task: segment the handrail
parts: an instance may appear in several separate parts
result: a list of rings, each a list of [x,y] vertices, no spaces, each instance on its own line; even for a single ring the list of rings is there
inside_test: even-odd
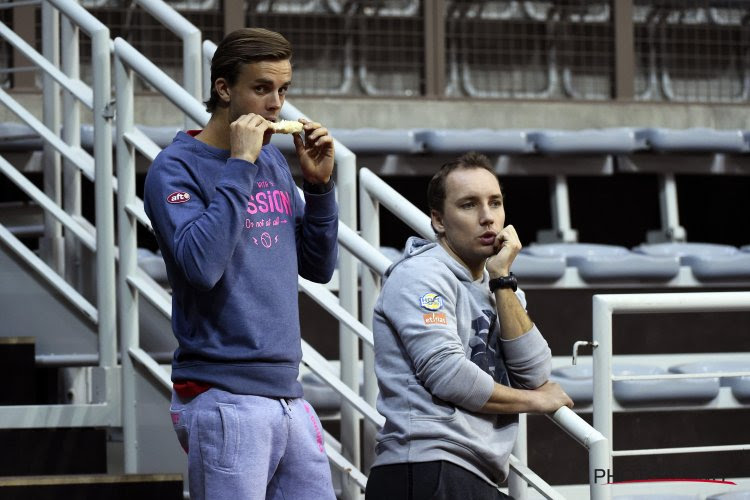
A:
[[[637,294],[595,294],[592,301],[593,327],[593,340],[599,344],[593,351],[593,378],[594,384],[593,401],[594,427],[608,440],[607,451],[611,465],[613,456],[623,456],[647,454],[693,453],[711,451],[745,450],[750,448],[750,444],[722,446],[707,446],[676,448],[625,450],[613,450],[613,380],[625,377],[615,377],[612,370],[613,344],[613,315],[617,313],[626,314],[642,313],[646,314],[657,313],[739,311],[750,310],[750,291],[742,292],[661,293]],[[654,378],[695,378],[695,374],[665,374]],[[725,373],[706,373],[699,376],[727,376]],[[610,465],[610,474],[615,475]],[[638,379],[645,379],[639,375]]]
[[[199,100],[202,96],[201,31],[170,6],[162,0],[135,0],[140,6],[181,39],[183,43],[183,86],[190,95]],[[193,128],[193,124],[186,119],[185,128]],[[195,123],[201,123],[197,119]]]
[[[173,104],[185,113],[198,124],[205,125],[208,121],[210,116],[201,103],[189,92],[181,87],[171,78],[124,39],[118,37],[114,41],[115,54],[142,78],[167,98]]]
[[[41,190],[37,187],[1,156],[0,157],[0,172],[6,175],[10,180],[56,219],[77,236],[80,241],[89,249],[94,252],[96,251],[96,242],[92,235],[83,228],[75,219],[65,212]]]
[[[90,321],[94,324],[98,324],[98,313],[96,308],[37,256],[22,243],[9,231],[0,223],[0,241],[4,242],[21,258],[37,271],[41,277],[55,289],[59,293],[66,298]]]
[[[4,37],[7,41],[26,57],[31,60],[58,83],[72,94],[80,101],[90,109],[93,109],[93,91],[89,86],[80,80],[70,78],[61,71],[40,54],[30,45],[6,25],[0,21],[0,36]]]

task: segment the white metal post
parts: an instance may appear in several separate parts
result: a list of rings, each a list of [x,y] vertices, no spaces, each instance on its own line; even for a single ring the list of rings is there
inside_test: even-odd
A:
[[[663,173],[659,178],[659,191],[660,213],[662,225],[661,230],[651,231],[647,234],[647,241],[654,243],[661,242],[682,241],[686,241],[686,232],[684,228],[680,226],[675,173]]]
[[[41,242],[40,250],[44,260],[59,274],[64,274],[64,257],[62,247],[62,228],[59,222],[46,211],[44,217],[44,237]],[[42,51],[45,58],[58,69],[59,65],[59,14],[53,6],[45,2],[42,5],[42,23],[44,36],[42,38]],[[61,205],[62,198],[61,173],[61,161],[59,153],[49,143],[45,142],[43,146],[44,193],[58,205]],[[42,76],[43,106],[43,121],[45,126],[56,135],[60,133],[60,87],[50,75],[45,72]]]
[[[375,198],[371,196],[363,182],[359,182],[360,232],[363,239],[373,247],[377,249],[380,245],[379,204]],[[368,329],[372,330],[373,324],[373,312],[380,289],[380,274],[366,266],[362,266],[361,300],[362,314],[362,322]],[[375,374],[375,361],[373,348],[363,344],[364,398],[367,403],[375,408],[378,391],[377,380]],[[363,447],[364,455],[363,472],[368,473],[375,455],[375,440],[378,429],[369,422],[365,422],[364,429]]]
[[[527,415],[524,413],[519,414],[518,428],[518,432],[512,452],[513,455],[521,461],[524,465],[528,465],[527,438]],[[508,481],[509,495],[515,500],[524,500],[528,498],[528,486],[525,480],[511,469],[509,474]]]
[[[68,17],[63,16],[61,20],[61,59],[63,72],[70,78],[76,80],[80,79],[79,42],[79,29]],[[81,215],[81,177],[79,169],[67,159],[63,159],[63,207],[66,213],[76,217]],[[80,104],[75,96],[68,91],[63,91],[63,142],[74,148],[79,148],[81,144],[80,139]],[[82,284],[81,263],[81,255],[82,247],[77,239],[66,230],[64,242],[65,246],[65,279],[75,287],[80,289]]]
[[[594,395],[593,421],[594,427],[609,441],[611,455],[611,449],[613,428],[612,419],[612,373],[611,369],[612,347],[611,341],[612,335],[612,311],[605,299],[595,294],[593,298],[593,340],[599,344],[593,351],[593,364],[594,374],[593,387]]]
[[[199,101],[203,100],[201,88],[202,66],[201,32],[191,23],[177,12],[163,0],[137,0],[138,4],[167,28],[181,39],[183,43],[183,85],[185,90]],[[185,114],[185,127],[189,129],[197,126],[200,122],[194,120],[192,116]]]
[[[556,175],[550,179],[552,226],[552,230],[542,230],[537,233],[537,240],[542,243],[553,242],[577,242],[577,232],[571,228],[571,223],[567,180],[564,175]]]
[[[337,164],[336,173],[338,198],[341,222],[355,230],[357,226],[357,217],[356,156],[352,153],[338,151],[337,156]],[[340,247],[339,256],[339,299],[342,307],[354,317],[358,317],[358,293],[357,260],[351,253]],[[339,337],[341,380],[353,390],[359,393],[359,340],[346,325],[340,324]],[[358,413],[351,405],[344,403],[341,409],[341,437],[342,453],[355,467],[360,468],[360,430]],[[360,487],[349,480],[346,476],[343,485],[345,499],[350,500],[361,498]]]
[[[138,473],[138,455],[135,377],[133,362],[130,356],[130,348],[139,348],[138,290],[131,286],[128,281],[129,277],[135,273],[137,264],[137,222],[134,216],[128,212],[127,206],[135,200],[135,150],[125,139],[125,134],[132,132],[134,127],[133,112],[133,73],[118,56],[116,41],[114,62],[116,109],[117,113],[116,150],[118,186],[117,208],[119,251],[119,271],[118,275],[120,348],[122,371],[121,375],[124,469],[126,473]]]
[[[110,59],[110,44],[109,29],[102,25],[90,34],[92,41],[93,84],[94,104],[93,108],[94,130],[95,186],[95,203],[97,230],[97,307],[100,315],[98,324],[100,365],[104,369],[116,366],[117,359],[116,332],[116,293],[114,233],[113,180],[112,142],[112,121]],[[111,393],[106,395],[109,401]],[[108,383],[107,390],[111,389]]]

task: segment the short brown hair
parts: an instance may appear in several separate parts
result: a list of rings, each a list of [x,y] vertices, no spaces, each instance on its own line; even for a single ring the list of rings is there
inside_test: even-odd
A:
[[[220,100],[215,90],[215,83],[218,78],[225,78],[230,85],[235,84],[244,63],[245,64],[268,60],[276,61],[292,59],[292,47],[288,40],[278,33],[262,28],[244,28],[229,33],[218,45],[211,62],[211,91],[209,99],[205,103],[208,113],[214,113]]]
[[[443,214],[444,202],[446,197],[445,186],[445,182],[448,175],[453,171],[460,168],[479,168],[487,170],[496,176],[490,161],[485,155],[471,151],[450,162],[443,164],[438,172],[433,176],[429,182],[427,192],[428,206],[431,211],[434,210]]]

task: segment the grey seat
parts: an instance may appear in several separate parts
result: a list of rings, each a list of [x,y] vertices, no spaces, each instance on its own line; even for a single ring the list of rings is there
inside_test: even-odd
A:
[[[533,152],[533,146],[529,139],[525,130],[498,130],[483,128],[465,130],[457,129],[429,129],[421,130],[418,134],[419,139],[424,143],[426,151],[430,153],[459,154],[468,151],[476,151],[488,154],[521,154]]]
[[[564,257],[568,265],[576,267],[582,279],[589,281],[624,280],[645,280],[664,281],[675,277],[679,271],[679,260],[675,257],[661,257],[636,254],[621,246],[597,244],[573,243],[551,243],[547,244],[534,244],[523,249],[522,252],[536,257]]]
[[[168,281],[165,263],[161,255],[157,254],[146,248],[137,248],[137,255],[138,265],[153,279],[159,284],[164,286],[168,285]]]
[[[363,128],[359,129],[330,129],[331,135],[355,153],[360,154],[416,154],[424,151],[424,144],[420,138],[419,130],[411,129],[388,129]]]
[[[670,367],[669,371],[675,373],[701,373],[724,372],[737,372],[746,371],[750,372],[750,360],[747,361],[737,360],[735,361],[711,361],[687,363]],[[750,400],[750,375],[745,376],[733,377],[720,377],[720,385],[724,387],[730,387],[735,398],[742,401]]]
[[[626,405],[631,404],[650,404],[684,402],[700,403],[709,401],[715,398],[719,392],[719,380],[715,378],[702,379],[621,380],[613,382],[613,390],[614,396],[620,404]],[[635,375],[646,375],[667,374],[666,370],[654,366],[631,364],[619,364],[613,366],[613,373],[620,376]]]
[[[750,279],[750,253],[741,251],[735,246],[706,243],[678,242],[666,243],[644,244],[635,247],[633,251],[644,255],[657,256],[671,256],[678,257],[683,265],[689,266],[697,279],[704,280],[729,279]]]
[[[593,399],[593,369],[592,365],[580,364],[556,368],[551,373],[550,379],[560,385],[570,397],[576,405],[587,405],[592,403]]]
[[[649,128],[641,130],[651,149],[660,152],[697,152],[728,153],[740,153],[750,151],[743,130],[718,130],[706,128],[672,129],[660,128]]]
[[[519,253],[515,259],[512,266],[512,271],[520,280],[554,281],[560,278],[564,275],[566,267],[566,262],[563,256],[540,257],[524,253]]]
[[[301,377],[300,381],[303,387],[304,398],[310,403],[317,412],[322,414],[339,412],[341,404],[341,396],[316,375],[312,373],[307,373]]]
[[[314,408],[317,412],[323,414],[340,412],[342,397],[332,388],[327,384],[317,375],[309,371],[300,377],[300,383],[302,384],[304,397]],[[360,394],[363,389],[363,375],[360,370]]]
[[[546,154],[628,154],[645,148],[645,143],[638,129],[626,127],[618,128],[594,129],[586,129],[573,131],[567,130],[541,130],[529,132],[529,137],[538,152]]]

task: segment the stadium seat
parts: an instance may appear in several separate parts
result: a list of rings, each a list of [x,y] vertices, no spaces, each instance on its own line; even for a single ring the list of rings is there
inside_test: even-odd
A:
[[[329,129],[330,135],[356,154],[377,154],[381,155],[394,154],[416,154],[424,151],[424,144],[420,138],[418,130],[406,129],[387,129],[364,128],[360,129]],[[293,141],[287,136],[276,134],[272,136],[271,143],[278,147],[283,153],[290,153],[294,151]]]
[[[750,278],[750,252],[740,252],[735,246],[703,243],[672,242],[668,243],[643,244],[634,248],[633,252],[656,257],[665,257],[670,256],[679,258],[682,264],[691,267],[693,273],[696,278],[702,280],[731,279],[742,279]]]
[[[626,127],[619,128],[571,130],[541,130],[529,132],[528,135],[538,152],[545,154],[629,154],[645,148],[645,143],[638,129]]]
[[[514,260],[512,269],[514,274],[522,280],[554,281],[562,277],[565,272],[566,264],[565,258],[562,256],[541,257],[523,253],[520,253]]]
[[[587,365],[571,365],[554,369],[551,373],[550,379],[560,385],[570,397],[576,405],[587,405],[592,403],[593,399],[593,369],[591,364]]]
[[[675,373],[699,373],[722,372],[731,372],[750,371],[750,361],[738,361],[714,361],[696,362],[678,365],[669,368],[669,371]],[[735,398],[741,401],[745,401],[750,400],[750,375],[737,377],[720,377],[720,385],[726,387],[730,387]]]
[[[677,257],[641,255],[631,252],[625,247],[613,245],[574,243],[551,243],[547,244],[533,244],[523,249],[522,253],[538,257],[563,257],[568,265],[576,267],[582,279],[589,281],[616,280],[647,280],[664,281],[675,277],[679,271],[679,263]]]
[[[468,151],[476,151],[488,154],[522,154],[534,152],[533,146],[524,130],[497,130],[483,128],[479,129],[460,130],[452,129],[427,129],[419,132],[418,137],[423,142],[428,153],[441,154],[458,154]]]
[[[742,153],[750,150],[742,130],[720,130],[705,128],[692,128],[683,130],[659,128],[642,129],[642,133],[651,149],[658,152],[700,152],[723,153]]]
[[[696,403],[709,401],[715,398],[718,394],[720,386],[718,378],[709,378],[707,379],[673,379],[651,380],[622,380],[613,382],[613,388],[614,396],[620,404],[626,405],[631,404],[650,404],[684,402],[692,402]],[[652,366],[632,364],[614,364],[613,373],[617,376],[667,374],[666,370]]]
[[[719,381],[715,378],[709,379],[633,380],[613,382],[613,393],[616,400],[622,405],[635,404],[651,404],[685,402],[704,402],[709,401],[717,396],[719,391]],[[553,370],[550,378],[561,385],[568,395],[579,405],[590,404],[593,400],[593,366],[588,364],[560,367]],[[613,364],[613,371],[614,375],[641,375],[666,374],[665,370],[654,366],[630,364]]]
[[[168,281],[165,264],[161,255],[157,254],[146,248],[138,248],[137,253],[138,265],[153,279],[162,286],[168,286]]]

